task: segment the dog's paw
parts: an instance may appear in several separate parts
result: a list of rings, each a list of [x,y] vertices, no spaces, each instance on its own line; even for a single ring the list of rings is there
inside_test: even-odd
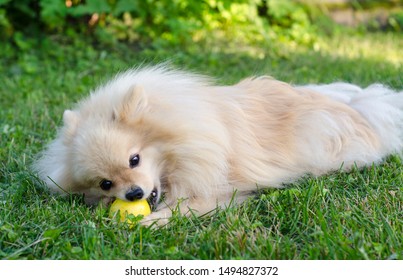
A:
[[[141,224],[145,226],[165,226],[169,221],[169,219],[172,215],[172,213],[170,209],[169,208],[165,208],[158,211],[154,212],[149,215],[145,217],[141,220]]]

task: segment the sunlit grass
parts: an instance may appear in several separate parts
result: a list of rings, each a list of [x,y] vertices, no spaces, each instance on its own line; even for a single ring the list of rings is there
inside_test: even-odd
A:
[[[403,41],[400,34],[391,33],[387,34],[372,34],[371,36],[365,35],[356,35],[352,36],[338,35],[332,38],[321,38],[320,42],[318,45],[317,49],[328,55],[348,59],[368,59],[376,61],[389,63],[395,66],[402,67],[403,63],[402,48],[403,50]]]

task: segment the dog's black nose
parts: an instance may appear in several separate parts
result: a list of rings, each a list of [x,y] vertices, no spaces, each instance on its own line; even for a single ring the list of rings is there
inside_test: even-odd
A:
[[[137,200],[143,198],[144,194],[143,189],[137,186],[134,188],[127,192],[125,196],[127,200],[132,201]]]

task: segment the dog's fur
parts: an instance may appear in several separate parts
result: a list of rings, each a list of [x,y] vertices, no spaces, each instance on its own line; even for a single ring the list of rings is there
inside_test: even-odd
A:
[[[165,199],[150,216],[145,218],[144,223],[149,223],[155,219],[169,218],[173,207],[181,201],[179,209],[184,213],[189,213],[189,209],[201,214],[228,203],[236,192],[235,199],[240,200],[259,188],[280,187],[306,174],[319,175],[341,168],[347,170],[354,165],[361,166],[381,161],[388,154],[401,152],[403,148],[403,92],[394,92],[381,85],[374,85],[364,89],[346,83],[337,83],[328,85],[292,86],[268,77],[248,78],[233,86],[215,86],[205,77],[157,66],[127,71],[94,92],[72,111],[66,110],[63,116],[64,125],[53,142],[49,145],[35,165],[35,170],[51,189],[60,192],[60,188],[69,193],[83,193],[87,202],[92,204],[117,197],[125,200],[126,193],[136,187],[143,189],[145,199],[156,189],[158,196],[165,192]],[[134,154],[140,154],[140,165],[129,167],[129,157]],[[104,179],[110,180],[113,184],[110,190],[102,190],[99,184]]]

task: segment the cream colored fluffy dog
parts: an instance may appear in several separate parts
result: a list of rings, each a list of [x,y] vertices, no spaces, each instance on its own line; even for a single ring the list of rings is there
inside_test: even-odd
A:
[[[63,116],[64,124],[54,141],[49,145],[35,165],[35,170],[53,191],[84,194],[86,202],[91,204],[116,198],[133,200],[151,197],[156,205],[162,193],[166,194],[153,213],[144,219],[144,223],[149,224],[158,219],[159,223],[166,223],[171,214],[171,209],[178,205],[182,212],[203,214],[219,206],[225,206],[233,197],[235,191],[235,200],[240,201],[258,188],[279,187],[306,174],[319,175],[342,168],[347,170],[355,164],[361,166],[382,160],[388,154],[401,152],[403,148],[403,92],[394,92],[380,85],[374,85],[364,89],[349,84],[341,83],[295,87],[268,77],[249,78],[231,86],[215,86],[205,77],[157,66],[127,71],[93,92],[72,111],[66,110]]]

